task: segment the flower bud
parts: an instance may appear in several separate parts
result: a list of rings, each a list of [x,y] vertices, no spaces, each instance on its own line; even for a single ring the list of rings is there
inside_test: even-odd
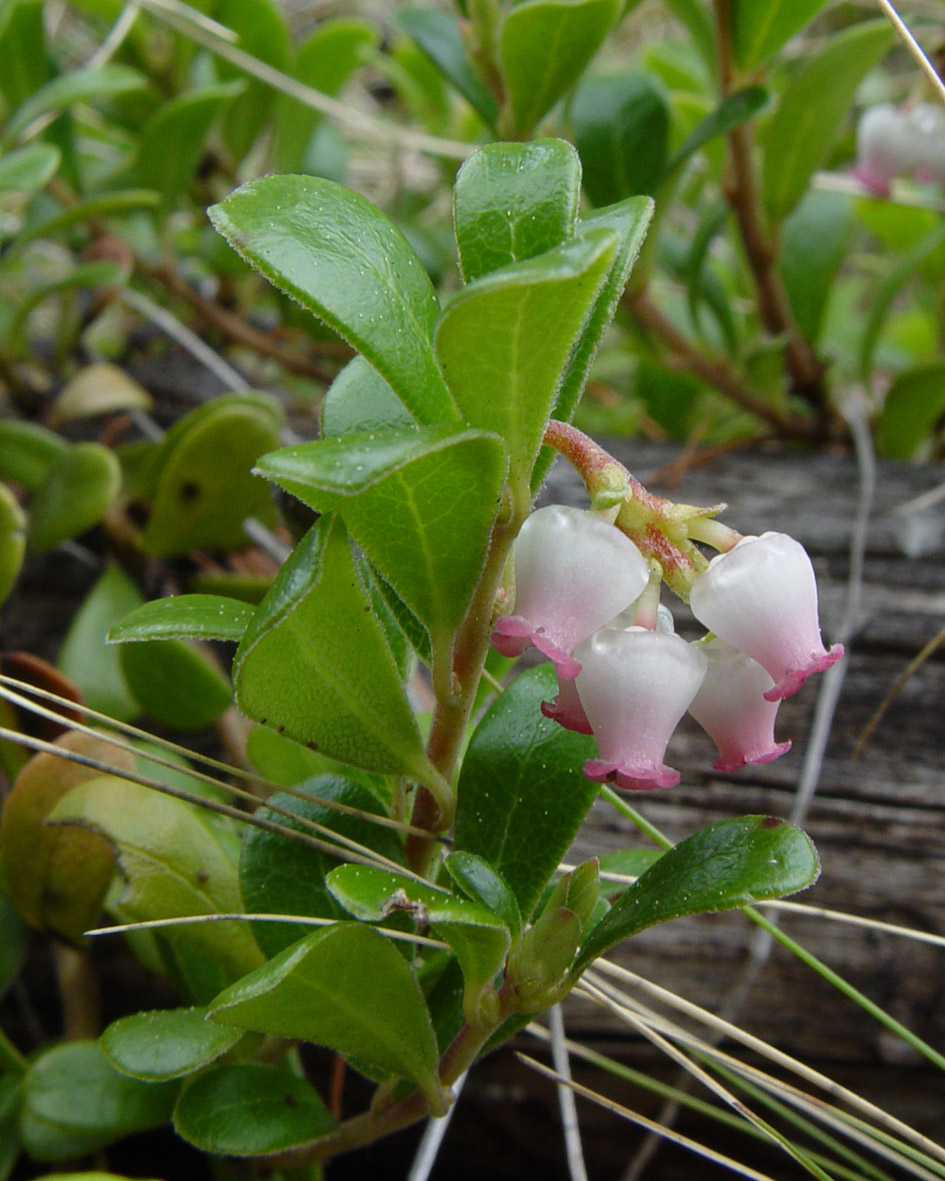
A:
[[[701,651],[675,635],[635,628],[619,631],[604,627],[583,644],[577,654],[583,668],[575,683],[588,720],[596,737],[600,758],[586,762],[584,769],[590,779],[600,782],[613,782],[619,787],[630,790],[676,786],[680,774],[662,762],[673,731],[695,695],[705,673],[706,657]]]
[[[491,643],[505,656],[518,656],[532,644],[550,658],[562,679],[573,679],[581,667],[571,654],[575,647],[639,596],[649,582],[649,567],[634,543],[619,530],[591,512],[565,506],[548,506],[533,513],[525,522],[516,541],[514,555],[516,614],[497,619]]]
[[[720,754],[712,765],[718,771],[735,771],[747,763],[758,764],[771,761],[790,750],[791,742],[776,743],[774,739],[774,724],[780,701],[768,701],[763,695],[773,687],[772,677],[757,662],[720,639],[716,638],[702,646],[709,662],[705,677],[688,711],[716,743]]]
[[[812,564],[802,545],[786,534],[770,532],[762,535],[743,537],[730,551],[717,555],[693,585],[689,601],[695,617],[718,636],[758,662],[776,683],[763,694],[771,702],[795,693],[809,675],[827,668],[843,656],[843,645],[835,644],[828,652],[823,645],[818,620],[816,583]]]

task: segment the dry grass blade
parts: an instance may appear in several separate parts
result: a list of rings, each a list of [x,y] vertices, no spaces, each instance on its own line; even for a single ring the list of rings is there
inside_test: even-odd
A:
[[[628,1012],[668,1038],[688,1047],[694,1055],[732,1077],[747,1079],[777,1099],[802,1112],[826,1127],[904,1169],[922,1181],[934,1181],[945,1176],[945,1169],[925,1154],[868,1123],[851,1116],[822,1099],[811,1095],[757,1068],[751,1067],[719,1049],[716,1044],[699,1038],[630,998],[604,986],[599,997],[588,994],[589,999],[604,1006],[624,1021]]]
[[[689,1110],[757,1141],[768,1142],[768,1137],[738,1116],[669,1083],[664,1083],[648,1073],[631,1067],[568,1038],[566,1045],[570,1054],[612,1075],[666,1100],[670,1100]],[[850,1170],[811,1151],[811,1158],[831,1167],[841,1175],[860,1181],[867,1177],[875,1181],[893,1181],[889,1175],[801,1115],[790,1115],[791,1120],[824,1146],[853,1164],[857,1171]],[[536,1023],[531,1023],[525,1031],[546,1042],[550,1040],[548,1032]],[[759,1101],[770,1103],[777,1102],[760,1084],[751,1089],[760,1096]],[[741,1076],[733,1080],[738,1085],[747,1086],[746,1080]],[[778,1102],[778,1109],[784,1112],[786,1104]]]
[[[27,698],[9,690],[11,686],[33,696],[56,703],[73,712],[78,711],[92,719],[130,737],[160,746],[176,755],[212,768],[230,777],[238,778],[268,792],[280,792],[408,835],[429,836],[426,832],[408,824],[266,779],[254,773],[218,760],[124,722],[120,722],[103,713],[12,677],[0,673],[0,696],[37,715],[62,723],[62,716],[41,706]],[[242,791],[213,776],[188,768],[186,772],[189,777],[258,803],[259,799],[255,793]],[[70,720],[70,727],[85,733],[92,733],[119,749],[140,756],[142,752],[114,737]],[[143,756],[150,762],[179,772],[183,769],[179,764],[150,752]]]
[[[50,742],[0,727],[0,739],[13,742],[38,752],[46,753],[87,767],[104,775],[113,775],[241,823],[280,835],[334,857],[339,857],[341,837],[327,828],[333,840],[322,840],[292,828],[241,810],[232,806],[176,788],[139,773],[113,767],[104,761],[64,749]],[[366,847],[350,841],[345,848],[347,858],[360,864],[392,870],[400,874],[412,875],[405,868],[382,857]],[[295,820],[301,819],[290,813],[285,813]]]
[[[340,920],[305,916],[280,914],[232,912],[227,913],[180,916],[120,924],[87,930],[84,934],[88,936],[99,936],[223,921],[275,922],[317,927],[337,926]],[[437,940],[417,934],[380,927],[375,927],[381,934],[395,940],[446,951],[450,950],[449,945]]]
[[[624,968],[602,959],[596,962],[597,973],[605,973],[646,993],[679,1012],[719,1032],[801,1078],[830,1096],[835,1102],[843,1104],[892,1132],[906,1142],[913,1144],[934,1161],[945,1163],[945,1149],[879,1107],[809,1066],[706,1010]],[[740,1070],[747,1068],[704,1042],[701,1048]],[[619,1003],[631,1004],[631,998],[622,995]],[[824,1105],[821,1100],[812,1100],[821,1109]],[[680,1031],[681,1038],[691,1036]]]
[[[830,1181],[829,1176],[781,1134],[694,1061],[675,1047],[673,1043],[656,1031],[647,1021],[626,1009],[622,1013],[623,1019],[687,1072],[691,1077],[700,1082],[741,1117],[765,1135],[820,1181]],[[606,994],[589,982],[584,982],[581,987],[582,993],[609,1006],[609,999]]]
[[[779,910],[809,918],[819,918],[876,931],[879,931],[945,948],[945,936],[923,931],[884,921],[825,908],[782,900],[770,900],[756,903],[757,907]]]
[[[556,1071],[543,1065],[527,1055],[517,1052],[516,1057],[531,1069],[582,1096],[625,1119],[659,1135],[671,1142],[692,1151],[705,1159],[726,1167],[738,1175],[757,1181],[776,1181],[772,1177],[749,1167],[652,1120],[576,1082],[563,1079]]]
[[[301,103],[331,117],[353,136],[380,143],[395,144],[440,158],[463,160],[473,152],[474,145],[443,139],[407,128],[358,110],[347,103],[334,99],[260,60],[233,44],[235,34],[225,26],[209,27],[202,14],[177,0],[140,0],[141,7],[187,37],[209,49],[241,70]]]
[[[934,66],[917,41],[911,31],[902,19],[897,10],[889,0],[877,0],[880,8],[893,26],[905,44],[908,50],[933,86],[939,98],[945,103],[945,84],[937,72]]]

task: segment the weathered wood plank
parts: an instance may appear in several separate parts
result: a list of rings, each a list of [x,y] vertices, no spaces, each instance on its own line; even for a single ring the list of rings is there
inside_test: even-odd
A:
[[[804,823],[820,849],[824,875],[799,901],[945,934],[945,649],[920,668],[888,711],[862,756],[854,762],[849,755],[862,728],[912,656],[945,625],[945,540],[933,514],[945,519],[944,501],[922,525],[928,551],[920,557],[907,556],[900,505],[945,482],[945,469],[881,464],[870,525],[857,629],[816,795]],[[857,506],[856,463],[843,456],[799,456],[786,452],[729,456],[688,471],[671,488],[651,474],[669,471],[679,452],[657,446],[616,444],[613,452],[653,490],[693,504],[729,503],[722,519],[744,532],[784,530],[805,543],[818,571],[825,637],[833,637],[844,607],[851,526]],[[633,797],[633,804],[674,840],[715,819],[751,812],[790,816],[821,680],[815,679],[782,707],[777,736],[794,738],[791,753],[773,764],[722,776],[711,769],[712,745],[695,725],[683,725],[670,748],[668,761],[683,772],[679,789]],[[749,1029],[802,1057],[866,1066],[918,1063],[918,1056],[782,949],[774,949],[739,1018]],[[942,996],[945,979],[945,949],[812,917],[783,916],[783,927],[852,983],[941,1050],[945,1043]],[[676,921],[642,935],[617,951],[615,960],[709,1008],[720,1009],[739,980],[753,933],[749,923],[737,915]],[[626,821],[598,804],[571,852],[573,859],[645,842]],[[587,1002],[575,1002],[570,1015],[575,1032],[615,1034],[618,1022]],[[545,497],[583,503],[580,483],[560,460]],[[684,635],[691,626],[691,617],[681,608],[676,624]],[[916,1106],[925,1070],[915,1071]]]

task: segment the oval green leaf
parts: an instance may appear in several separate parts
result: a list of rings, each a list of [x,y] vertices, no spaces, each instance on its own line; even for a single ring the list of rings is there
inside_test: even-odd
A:
[[[119,493],[121,475],[119,462],[112,451],[99,443],[86,442],[77,444],[63,453],[51,463],[43,483],[37,488],[30,505],[30,524],[28,545],[31,552],[40,553],[50,550],[61,542],[78,536],[99,522]]]
[[[428,774],[428,765],[416,724],[388,646],[357,575],[344,528],[337,518],[325,515],[296,547],[247,629],[233,663],[238,705],[248,716],[340,761],[383,773]]]
[[[765,130],[765,159],[762,177],[762,198],[774,222],[780,222],[801,199],[814,172],[824,164],[842,129],[860,83],[887,50],[894,34],[889,23],[881,19],[858,23],[828,38],[820,50],[804,60],[791,77],[777,107]]]
[[[177,1091],[174,1084],[149,1084],[128,1078],[115,1070],[107,1060],[96,1041],[73,1041],[48,1050],[32,1063],[24,1081],[20,1131],[25,1148],[36,1161],[66,1160],[93,1152],[131,1133],[159,1126],[169,1119]]]
[[[456,421],[456,411],[432,353],[431,333],[439,308],[430,279],[404,236],[382,212],[362,196],[335,183],[315,177],[273,176],[247,183],[210,211],[211,221],[235,249],[273,283],[322,319],[368,359],[388,382],[419,422]]]
[[[507,442],[510,456],[509,482],[515,496],[528,502],[531,472],[568,358],[617,253],[617,235],[610,229],[588,230],[583,236],[527,261],[484,276],[461,291],[445,310],[436,330],[436,350],[446,378],[465,419],[472,426],[497,434]]]
[[[578,79],[615,21],[619,10],[619,0],[525,0],[509,10],[502,24],[500,50],[502,69],[508,97],[508,111],[503,113],[506,138],[526,139],[537,123]]]
[[[229,1050],[241,1039],[241,1033],[207,1021],[205,1008],[188,1008],[143,1012],[119,1019],[107,1027],[100,1039],[101,1048],[111,1064],[123,1074],[148,1082],[164,1081],[185,1076],[210,1064]]]
[[[597,788],[583,775],[583,765],[593,748],[592,738],[568,731],[541,715],[540,704],[557,693],[557,680],[550,665],[540,666],[519,675],[486,713],[471,738],[459,779],[455,848],[479,855],[504,877],[516,897],[522,916],[528,918],[597,795]]]
[[[208,726],[232,705],[233,697],[229,679],[209,657],[189,642],[174,640],[155,640],[123,645],[119,651],[120,666],[128,687],[143,711],[162,724],[184,732],[192,732]]]
[[[580,196],[581,166],[575,149],[562,140],[548,139],[525,143],[493,143],[480,148],[460,168],[454,188],[454,224],[461,271],[467,283],[500,268],[526,260],[561,244],[573,234]]]
[[[174,1110],[174,1128],[181,1137],[202,1151],[215,1155],[246,1157],[264,1156],[299,1147],[331,1133],[338,1126],[313,1087],[303,1079],[276,1067],[257,1063],[240,1063],[215,1067],[202,1075],[183,1091]]]
[[[312,933],[217,997],[210,1011],[210,1019],[225,1025],[311,1042],[369,1062],[394,1076],[410,1079],[423,1090],[434,1113],[443,1114],[446,1102],[437,1075],[437,1046],[423,995],[406,961],[390,942],[372,928],[358,923],[343,923]]]
[[[142,604],[122,617],[108,632],[109,643],[192,638],[202,640],[239,641],[255,611],[254,605],[239,600],[206,594],[188,594],[172,596]]]
[[[813,844],[803,831],[775,817],[748,816],[711,825],[688,837],[666,853],[614,902],[606,916],[592,928],[580,951],[575,972],[580,970],[610,947],[645,928],[684,915],[718,912],[793,893],[811,885],[819,876],[820,864]]]

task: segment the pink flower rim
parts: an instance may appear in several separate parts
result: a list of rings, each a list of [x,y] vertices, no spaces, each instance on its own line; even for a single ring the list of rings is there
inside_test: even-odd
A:
[[[541,702],[540,707],[542,714],[547,718],[556,722],[566,729],[582,734],[591,735],[593,731],[585,716],[576,716],[559,703],[559,698],[555,697],[551,702],[545,701]]]
[[[610,783],[619,788],[630,791],[651,790],[656,787],[669,788],[674,787],[679,783],[680,773],[665,765],[657,767],[624,767],[619,764],[598,759],[591,759],[584,764],[584,774],[593,782]]]
[[[792,743],[789,739],[788,741],[777,743],[767,751],[757,754],[742,755],[735,759],[726,759],[723,755],[716,759],[712,765],[715,770],[722,772],[734,772],[748,764],[759,765],[773,761],[791,749]]]
[[[581,671],[581,665],[568,653],[563,651],[545,635],[545,629],[540,627],[536,628],[527,620],[520,616],[504,616],[496,619],[491,640],[493,647],[503,655],[513,657],[521,655],[527,647],[534,646],[552,661],[560,678],[564,680],[574,680]]]
[[[809,664],[803,668],[790,671],[775,685],[763,694],[765,700],[772,702],[791,696],[799,690],[810,675],[824,671],[842,658],[844,654],[844,646],[838,643],[833,645],[828,651],[819,654],[812,651]]]

